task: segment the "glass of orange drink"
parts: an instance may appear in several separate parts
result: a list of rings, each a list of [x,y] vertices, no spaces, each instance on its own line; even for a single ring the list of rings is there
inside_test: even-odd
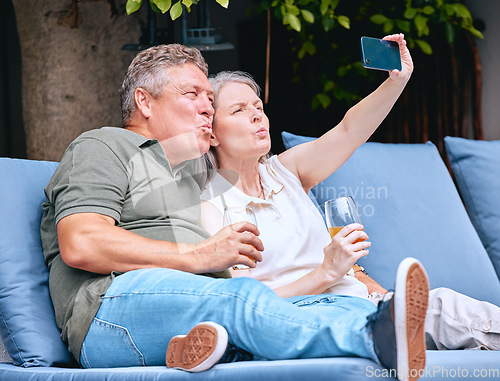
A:
[[[255,211],[251,205],[246,205],[242,206],[226,207],[224,212],[223,221],[224,226],[228,226],[238,222],[246,221],[251,223],[257,226]],[[232,265],[233,270],[243,270],[251,268],[243,264],[238,264],[233,266]],[[252,257],[249,258],[253,259]]]
[[[355,203],[351,196],[347,196],[345,197],[341,197],[329,200],[325,202],[325,214],[328,228],[331,238],[340,231],[343,227],[352,223],[362,223]]]

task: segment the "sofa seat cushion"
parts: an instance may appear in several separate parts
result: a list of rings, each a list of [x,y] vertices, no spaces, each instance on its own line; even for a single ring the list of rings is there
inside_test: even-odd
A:
[[[367,359],[349,357],[351,358],[328,358],[272,361],[250,361],[219,364],[208,370],[200,373],[193,373],[162,367],[139,367],[100,369],[92,369],[36,368],[23,369],[9,364],[0,364],[0,379],[12,381],[64,381],[68,380],[77,381],[145,381],[149,380],[160,381],[209,380],[226,381],[284,380],[288,381],[321,380],[357,381],[378,379],[373,377],[366,378],[367,372],[380,373],[384,372],[384,368]],[[384,379],[396,381],[395,377],[383,378]]]
[[[10,364],[0,364],[0,379],[12,381],[64,381],[68,380],[77,381],[178,381],[199,379],[200,380],[234,381],[275,380],[298,381],[308,380],[327,381],[357,381],[386,380],[396,381],[394,374],[369,360],[360,358],[328,358],[270,361],[256,361],[219,364],[207,371],[195,374],[163,367],[141,367],[102,369],[29,368],[23,369]],[[500,380],[500,370],[498,366],[500,359],[500,352],[488,351],[427,351],[427,362],[420,381],[453,381]]]
[[[71,358],[61,339],[56,323],[48,287],[48,271],[45,264],[41,246],[40,234],[41,206],[45,199],[43,191],[58,163],[15,159],[0,158],[0,198],[3,202],[0,219],[0,334],[3,342],[15,364],[25,367],[38,366],[48,366],[58,363],[69,363]]]
[[[463,200],[473,224],[477,231],[481,240],[493,263],[500,280],[500,141],[480,141],[454,137],[446,137],[445,142],[447,153],[456,182]]]
[[[436,148],[432,143],[420,144],[396,144],[366,143],[357,150],[349,160],[332,175],[312,190],[320,205],[329,199],[349,195],[353,196],[358,206],[363,224],[372,244],[369,255],[359,261],[373,278],[388,289],[393,288],[393,282],[399,262],[405,257],[410,256],[419,259],[428,271],[431,288],[447,287],[475,298],[500,305],[500,284],[490,260],[469,218],[449,173]],[[283,138],[287,148],[313,139],[283,132]]]

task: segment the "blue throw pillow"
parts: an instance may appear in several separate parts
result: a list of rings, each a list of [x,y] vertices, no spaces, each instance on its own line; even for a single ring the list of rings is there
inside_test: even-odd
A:
[[[453,137],[445,137],[445,143],[450,164],[461,195],[471,219],[487,252],[496,270],[497,275],[500,279],[500,141],[479,141]]]
[[[404,257],[411,256],[420,260],[427,270],[432,288],[447,287],[475,298],[500,305],[500,284],[490,260],[469,218],[448,171],[433,143],[419,144],[400,144],[366,143],[357,150],[348,161],[333,174],[312,190],[320,205],[329,199],[349,195],[353,196],[358,206],[363,224],[372,244],[369,255],[359,261],[367,270],[369,274],[386,288],[393,288],[393,282],[398,264]],[[283,132],[282,137],[287,148],[314,139]]]
[[[44,201],[44,188],[49,181],[58,163],[4,158],[0,158],[0,198],[2,202],[2,212],[0,216],[0,335],[15,365],[26,367],[70,363],[71,357],[60,337],[48,288],[48,271],[44,262],[40,236],[41,205]]]

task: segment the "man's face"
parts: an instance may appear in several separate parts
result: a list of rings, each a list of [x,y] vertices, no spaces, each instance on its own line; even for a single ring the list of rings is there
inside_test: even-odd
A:
[[[156,139],[160,141],[171,164],[175,165],[182,161],[198,157],[207,152],[209,148],[214,110],[212,106],[213,98],[213,92],[210,84],[205,74],[193,64],[189,63],[182,66],[168,69],[169,80],[160,96],[152,101],[151,112],[149,119],[150,130]]]

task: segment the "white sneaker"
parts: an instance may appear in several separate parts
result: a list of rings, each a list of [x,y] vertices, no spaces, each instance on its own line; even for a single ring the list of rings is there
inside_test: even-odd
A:
[[[202,322],[194,326],[187,335],[179,335],[172,338],[169,343],[166,355],[166,363],[167,367],[193,372],[200,372],[209,369],[219,361],[225,352],[228,342],[228,334],[224,327],[214,322]]]
[[[396,337],[398,378],[401,380],[418,380],[422,372],[425,368],[426,354],[425,333],[424,328],[428,303],[429,283],[427,274],[421,263],[416,258],[406,258],[399,264],[395,282],[394,305],[394,316]]]
[[[427,274],[421,263],[414,258],[405,258],[400,264],[397,271],[395,283],[395,290],[393,296],[389,295],[379,303],[377,312],[369,316],[367,325],[371,330],[376,354],[381,364],[392,372],[396,372],[399,381],[416,381],[421,376],[425,366],[426,355],[425,334],[424,328],[428,302],[429,284]]]

